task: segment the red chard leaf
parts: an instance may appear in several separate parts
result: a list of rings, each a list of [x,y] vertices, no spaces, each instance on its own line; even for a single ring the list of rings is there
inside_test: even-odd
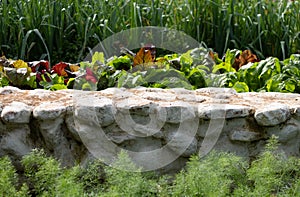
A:
[[[28,62],[28,64],[30,67],[33,73],[36,73],[37,71],[42,72],[44,70],[48,72],[50,72],[50,69],[49,62],[44,60],[40,60],[42,61],[38,61]]]
[[[96,77],[91,69],[92,68],[87,67],[86,69],[86,73],[85,78],[87,81],[91,81],[93,83],[97,83],[98,80],[97,77]]]

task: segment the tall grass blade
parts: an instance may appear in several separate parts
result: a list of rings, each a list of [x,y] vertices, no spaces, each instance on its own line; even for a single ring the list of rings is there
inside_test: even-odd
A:
[[[51,63],[51,59],[49,51],[47,46],[41,34],[38,29],[33,29],[28,31],[23,39],[22,44],[21,53],[20,57],[21,59],[25,59],[25,52],[27,44],[28,39],[32,32],[34,32],[39,38],[43,44],[45,48],[47,55],[49,63]],[[29,48],[31,48],[30,46]]]

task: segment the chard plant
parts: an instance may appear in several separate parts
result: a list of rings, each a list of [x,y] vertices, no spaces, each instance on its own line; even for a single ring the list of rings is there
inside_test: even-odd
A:
[[[299,54],[294,54],[282,61],[275,57],[271,57],[261,60],[249,50],[228,50],[222,58],[218,58],[218,54],[205,47],[201,47],[190,50],[182,54],[169,54],[157,57],[151,53],[156,54],[154,46],[151,50],[142,47],[136,54],[132,52],[119,56],[115,56],[106,60],[103,53],[97,52],[93,55],[91,62],[81,62],[78,64],[74,64],[63,62],[58,63],[51,67],[49,62],[44,60],[42,61],[26,62],[22,60],[13,60],[0,57],[0,86],[12,85],[24,89],[30,89],[41,88],[53,90],[67,89],[98,90],[102,90],[111,87],[117,87],[134,88],[138,86],[160,88],[183,88],[191,90],[206,87],[226,87],[233,88],[238,92],[258,92],[262,91],[273,92],[279,92],[300,93]]]

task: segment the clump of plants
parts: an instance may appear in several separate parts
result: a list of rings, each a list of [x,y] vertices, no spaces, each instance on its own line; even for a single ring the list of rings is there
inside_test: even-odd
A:
[[[198,156],[192,156],[190,160],[182,171],[172,177],[164,175],[160,176],[154,173],[145,173],[132,162],[125,151],[121,151],[117,160],[110,165],[105,165],[99,160],[92,161],[85,167],[76,166],[67,168],[60,165],[59,161],[46,155],[44,151],[40,150],[34,150],[28,155],[24,156],[21,162],[24,169],[23,174],[17,174],[10,160],[7,156],[0,158],[0,195],[3,196],[164,196],[180,196],[184,195],[189,196],[297,196],[300,191],[300,159],[292,157],[286,158],[277,148],[278,145],[275,137],[271,137],[265,149],[256,160],[249,163],[242,158],[229,153],[219,152],[214,151],[202,158]]]
[[[206,87],[226,87],[233,88],[238,92],[260,91],[300,93],[300,54],[294,54],[282,61],[275,57],[271,57],[261,60],[249,50],[227,50],[226,54],[220,59],[218,54],[205,47],[196,48],[188,51],[182,54],[169,54],[162,56],[156,57],[156,49],[154,45],[152,48],[142,47],[136,54],[126,49],[124,54],[120,56],[116,56],[106,59],[103,53],[97,52],[93,55],[91,62],[81,62],[77,64],[73,64],[61,62],[52,66],[46,61],[25,62],[21,60],[11,60],[4,57],[0,57],[0,86],[12,85],[25,89],[45,88],[43,89],[57,90],[69,88],[85,90],[102,90],[111,87],[118,87],[133,88],[139,86],[157,88],[183,88],[191,90]]]

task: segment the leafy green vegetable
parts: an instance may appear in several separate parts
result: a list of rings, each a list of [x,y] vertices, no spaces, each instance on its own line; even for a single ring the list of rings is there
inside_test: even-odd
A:
[[[126,55],[124,56],[118,57],[118,58],[116,57],[111,61],[107,64],[113,67],[117,70],[128,70],[132,67],[132,63],[130,58]]]
[[[140,86],[146,87],[165,88],[177,88],[196,89],[206,87],[223,87],[234,88],[237,92],[260,91],[293,92],[300,93],[300,54],[292,54],[288,59],[281,61],[273,56],[263,60],[258,60],[256,56],[249,50],[242,51],[236,49],[232,50],[228,49],[221,61],[217,54],[206,48],[201,46],[201,47],[190,50],[182,54],[169,54],[157,58],[148,50],[141,48],[138,56],[133,53],[132,57],[125,55],[111,58],[106,60],[103,53],[97,52],[92,56],[92,62],[81,62],[78,64],[71,64],[63,62],[57,64],[51,68],[48,61],[40,61],[27,63],[21,60],[15,61],[9,60],[4,57],[0,57],[0,86],[13,85],[23,88],[32,88],[41,87],[46,89],[55,90],[70,88],[85,90],[102,90],[111,87],[119,87],[132,88]]]
[[[47,74],[48,78],[49,76],[51,80],[49,83],[47,80],[43,75],[42,77],[43,79],[44,80],[39,83],[46,89],[52,90],[52,91],[64,89],[67,89],[67,85],[64,84],[64,77],[60,76],[56,74],[51,74],[53,75]]]
[[[300,55],[298,54],[292,54],[291,57],[283,61],[281,64],[283,64],[280,71],[269,79],[266,84],[266,89],[267,91],[286,92],[293,92],[300,93],[300,81],[299,83],[300,77]]]
[[[239,81],[244,82],[248,85],[249,89],[249,91],[255,91],[262,87],[263,85],[260,80],[258,76],[259,76],[258,70],[257,69],[258,63],[250,63],[246,65],[242,67],[241,67],[237,73],[238,77],[239,77]]]
[[[9,79],[8,81],[7,77],[1,77],[0,80],[0,87],[8,86],[9,84]]]
[[[270,57],[266,59],[259,62],[257,66],[257,69],[259,74],[260,75],[257,77],[263,81],[269,80],[268,79],[276,74],[280,73],[281,71],[281,65],[278,59],[279,58]]]
[[[104,54],[101,52],[95,52],[92,57],[92,64],[93,64],[97,63],[98,60],[98,63],[103,64],[105,63],[105,61]]]
[[[147,86],[147,82],[144,79],[145,72],[138,72],[132,73],[126,72],[122,72],[120,76],[118,81],[118,85],[117,85],[120,89],[120,87],[131,88],[132,88],[140,86]]]
[[[241,51],[235,50],[230,50],[228,49],[225,56],[225,61],[219,64],[214,66],[212,72],[215,73],[219,72],[223,73],[224,72],[233,72],[237,71],[231,66],[234,64],[235,57],[240,53],[241,53]]]
[[[244,82],[236,82],[233,86],[234,89],[238,92],[249,92],[249,89],[248,85]]]
[[[197,68],[193,68],[190,72],[188,77],[187,77],[189,81],[194,87],[194,89],[206,87],[207,85],[205,79],[206,72],[204,70]]]

